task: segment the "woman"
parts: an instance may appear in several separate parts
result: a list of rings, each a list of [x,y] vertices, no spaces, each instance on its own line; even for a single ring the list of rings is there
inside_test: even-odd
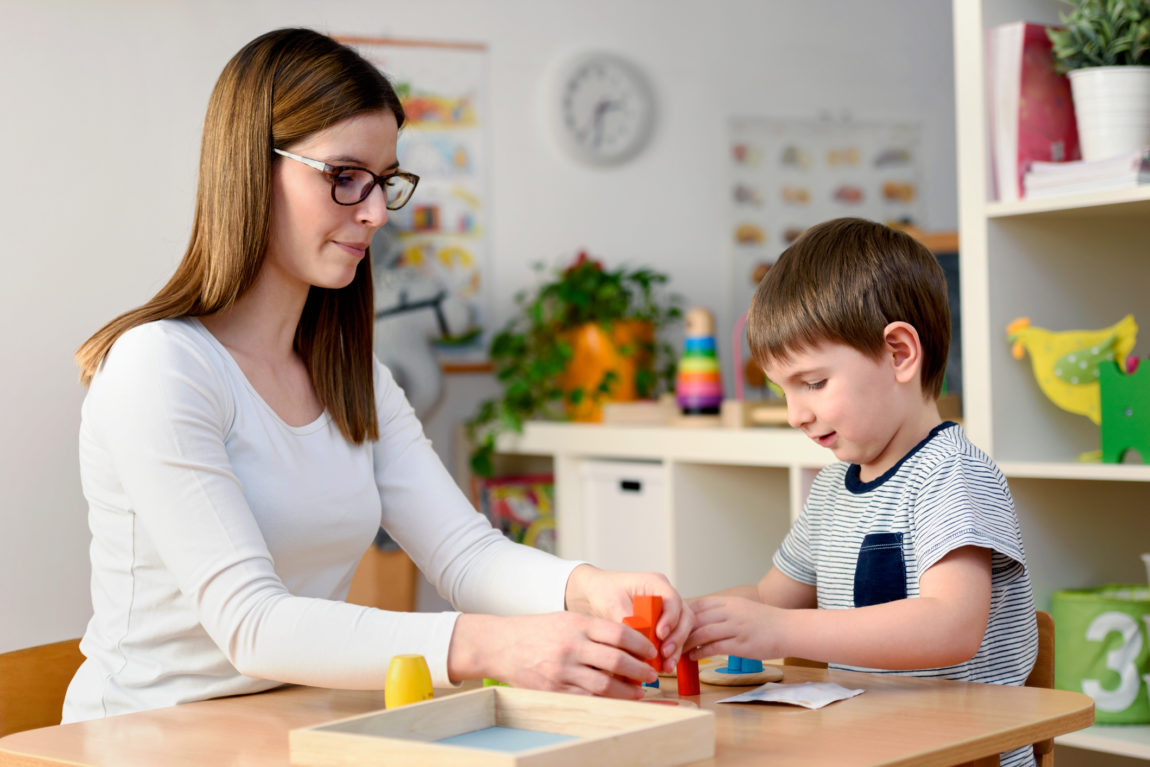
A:
[[[347,47],[310,30],[286,28],[249,42],[226,66],[211,96],[205,121],[195,219],[186,255],[169,282],[150,302],[111,321],[88,340],[75,355],[89,390],[83,406],[80,445],[82,485],[90,506],[93,616],[80,646],[87,658],[68,689],[65,723],[294,683],[346,688],[382,688],[391,655],[417,652],[426,658],[437,686],[487,675],[515,685],[639,698],[637,682],[653,680],[651,643],[621,624],[634,593],[662,594],[666,607],[659,629],[668,668],[676,661],[693,619],[663,576],[607,572],[510,543],[470,506],[439,461],[391,373],[372,358],[372,285],[367,248],[376,229],[409,199],[419,179],[398,169],[395,141],[405,116],[394,90],[378,70]],[[347,604],[344,599],[355,567],[381,524],[463,614],[400,614]]]

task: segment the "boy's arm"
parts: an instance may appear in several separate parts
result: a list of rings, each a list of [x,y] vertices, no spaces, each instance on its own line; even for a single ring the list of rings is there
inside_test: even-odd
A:
[[[755,594],[751,597],[765,604],[781,608],[794,609],[813,608],[817,607],[817,591],[815,586],[797,581],[781,572],[777,567],[772,566],[755,588]]]
[[[710,597],[739,597],[778,607],[791,609],[813,607],[817,606],[816,590],[814,586],[802,583],[785,575],[773,566],[756,585],[739,585],[711,593],[698,599]]]
[[[693,602],[698,626],[688,642],[694,658],[721,653],[762,658],[796,656],[849,665],[897,670],[948,666],[968,660],[980,647],[989,616],[991,574],[989,549],[969,546],[951,551],[923,574],[920,584],[920,596],[866,607],[842,610],[784,609],[747,600],[709,597]],[[814,592],[813,587],[798,584],[772,569],[759,585],[773,600],[802,594],[802,587]]]
[[[866,607],[847,610],[801,610],[783,616],[775,630],[780,632],[779,642],[786,647],[785,655],[796,655],[848,665],[901,670],[949,666],[966,661],[976,653],[982,642],[988,621],[991,592],[991,550],[967,545],[950,552],[923,573],[920,583],[920,596]]]
[[[759,601],[758,593],[755,585],[740,585],[709,593],[700,597],[696,597],[690,600],[691,602],[712,597],[737,597]]]

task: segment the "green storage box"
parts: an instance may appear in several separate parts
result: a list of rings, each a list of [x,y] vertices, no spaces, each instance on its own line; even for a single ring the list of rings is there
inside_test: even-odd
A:
[[[1055,686],[1060,689],[1083,692],[1095,699],[1095,722],[1103,724],[1150,724],[1150,587],[1137,585],[1112,585],[1091,589],[1055,591],[1052,600],[1052,614],[1055,625]]]

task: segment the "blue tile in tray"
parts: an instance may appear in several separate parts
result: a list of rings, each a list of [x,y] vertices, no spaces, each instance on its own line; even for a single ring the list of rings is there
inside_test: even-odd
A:
[[[433,741],[440,744],[461,746],[510,753],[515,753],[552,745],[578,740],[576,736],[497,726],[493,726]]]

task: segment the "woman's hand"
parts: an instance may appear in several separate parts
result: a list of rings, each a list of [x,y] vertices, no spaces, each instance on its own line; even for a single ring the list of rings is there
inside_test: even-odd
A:
[[[568,580],[565,603],[568,610],[601,617],[621,624],[623,618],[632,615],[632,597],[639,595],[655,595],[663,597],[662,613],[656,627],[656,636],[661,642],[660,653],[664,660],[664,671],[673,673],[682,650],[695,623],[693,613],[664,575],[653,573],[639,573],[601,570],[585,564],[575,568]]]
[[[448,670],[451,680],[488,677],[519,687],[634,699],[642,698],[641,682],[654,682],[658,675],[645,660],[654,656],[654,649],[641,634],[614,620],[567,612],[539,615],[506,617],[465,613],[457,619],[448,654]]]
[[[691,650],[688,656],[695,660],[714,655],[730,655],[760,659],[781,657],[779,637],[787,611],[749,598],[737,596],[711,595],[690,601],[690,608],[694,613],[696,625],[686,641]]]

